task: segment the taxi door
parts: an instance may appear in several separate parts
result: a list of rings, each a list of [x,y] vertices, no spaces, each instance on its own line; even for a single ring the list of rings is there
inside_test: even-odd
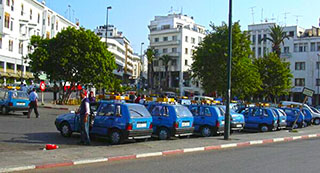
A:
[[[161,114],[162,105],[156,105],[156,107],[155,105],[151,111],[151,113],[153,121],[152,123],[153,123],[154,132],[158,130],[156,129],[162,125],[162,121]]]
[[[200,123],[203,125],[208,124],[206,125],[215,126],[216,124],[216,120],[218,120],[214,117],[212,117],[212,114],[209,107],[201,107],[200,110]]]
[[[97,115],[96,115],[92,129],[92,133],[102,135],[107,135],[108,133],[108,128],[112,127],[113,120],[114,120],[113,116],[115,111],[115,105],[111,103],[104,103],[100,108],[98,111]]]
[[[246,127],[249,128],[258,128],[258,125],[261,120],[261,112],[260,114],[261,109],[257,108],[251,108],[253,109],[249,109],[249,113],[247,115],[246,120],[245,124],[246,122]]]
[[[194,123],[195,131],[198,131],[200,128],[202,120],[201,121],[202,117],[200,114],[200,107],[196,105],[192,106],[191,106],[190,110],[193,115],[194,119]]]

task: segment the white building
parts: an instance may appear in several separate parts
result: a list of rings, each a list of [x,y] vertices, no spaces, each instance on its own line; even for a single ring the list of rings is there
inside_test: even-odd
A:
[[[17,1],[13,0],[1,0],[0,3],[0,73],[1,83],[13,83],[22,78],[25,79],[29,79],[33,78],[28,65],[28,60],[25,60],[21,57],[26,57],[30,50],[28,46],[31,36],[36,35],[48,38],[52,38],[63,29],[69,26],[76,27],[77,26],[52,10],[45,6],[45,3],[41,3],[36,0],[21,0]]]
[[[137,74],[134,74],[134,70],[133,59],[138,57],[134,55],[132,46],[131,46],[130,42],[127,38],[122,35],[122,32],[119,32],[116,27],[112,25],[108,25],[108,34],[107,40],[108,50],[115,56],[116,62],[116,63],[118,67],[114,72],[118,78],[126,80],[132,79],[132,76]],[[106,40],[106,25],[102,26],[99,26],[94,30],[95,34],[101,37],[101,41],[105,42]]]
[[[284,30],[290,37],[290,39],[285,39],[284,43],[281,47],[281,57],[290,63],[290,69],[294,77],[293,77],[292,81],[293,87],[291,91],[290,100],[297,101],[302,101],[303,97],[301,93],[304,87],[314,90],[316,95],[320,94],[319,93],[320,79],[320,73],[319,69],[320,61],[320,31],[318,27],[313,27],[310,29],[305,29],[298,26],[285,26]],[[272,52],[272,45],[270,41],[263,42],[259,41],[264,37],[268,36],[270,32],[269,28],[276,23],[265,23],[261,24],[255,24],[247,26],[251,36],[252,45],[251,47],[254,52],[256,57],[261,57],[264,53]],[[313,100],[309,100],[309,104],[319,104],[314,96]]]
[[[161,61],[159,58],[164,55],[168,55],[173,58],[169,64],[169,88],[175,88],[179,89],[181,95],[202,94],[201,84],[196,80],[191,79],[191,75],[189,71],[193,62],[192,57],[193,52],[205,36],[205,28],[195,23],[193,17],[189,17],[185,15],[179,14],[170,14],[166,16],[156,16],[155,19],[150,22],[149,28],[150,32],[149,37],[150,45],[149,47],[155,50],[157,55],[153,63],[154,65],[155,76],[154,78],[155,86],[162,89],[166,79],[165,76],[165,68]]]

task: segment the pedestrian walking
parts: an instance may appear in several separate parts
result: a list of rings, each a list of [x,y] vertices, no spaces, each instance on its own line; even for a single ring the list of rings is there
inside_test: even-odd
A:
[[[93,91],[90,91],[89,98],[90,105],[91,103],[95,103],[96,101],[96,99],[94,95]]]
[[[87,97],[87,95],[86,90],[82,90],[82,91],[80,94],[80,95],[82,99],[79,110],[80,118],[80,129],[81,139],[79,143],[80,144],[86,145],[90,145],[89,128],[89,115],[90,111],[89,100]]]
[[[57,94],[59,90],[59,88],[57,84],[55,83],[57,82],[54,82],[53,91],[53,100],[55,105],[57,102]]]
[[[29,102],[30,100],[28,111],[28,116],[26,117],[30,118],[30,115],[32,111],[33,108],[36,115],[36,118],[39,118],[40,117],[37,109],[38,95],[36,92],[36,90],[37,89],[33,88],[29,96]]]

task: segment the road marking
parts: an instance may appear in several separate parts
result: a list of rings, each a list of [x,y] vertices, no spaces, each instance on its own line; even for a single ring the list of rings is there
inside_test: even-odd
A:
[[[73,161],[74,165],[86,164],[91,163],[104,162],[108,161],[108,158],[100,158],[96,159],[92,159],[80,160]]]
[[[196,148],[188,148],[184,149],[184,151],[185,153],[190,152],[200,151],[204,151],[204,147],[198,147]]]
[[[262,144],[264,142],[261,140],[258,140],[254,141],[250,141],[250,145]]]
[[[151,157],[158,156],[162,156],[162,152],[153,152],[155,153],[150,153],[138,154],[137,153],[136,158],[140,158]]]
[[[11,172],[18,171],[22,171],[34,169],[37,167],[35,165],[31,165],[29,166],[23,166],[8,168],[0,168],[0,172],[2,173],[3,172]]]
[[[284,138],[274,138],[273,141],[276,142],[280,142],[284,141]]]
[[[221,148],[227,148],[236,147],[238,145],[236,143],[233,143],[229,144],[225,144],[221,145]]]

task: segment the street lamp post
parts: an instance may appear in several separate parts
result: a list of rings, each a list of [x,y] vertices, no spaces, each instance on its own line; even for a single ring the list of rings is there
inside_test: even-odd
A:
[[[106,39],[106,47],[107,45],[107,41],[108,33],[107,35],[108,29],[108,11],[113,8],[110,6],[107,7],[106,20],[106,33],[105,31]]]
[[[316,81],[317,89],[317,96],[316,99],[317,97],[316,103],[318,107],[319,103],[319,83],[318,83],[320,76],[320,63],[319,56],[320,58],[320,53],[317,54],[318,58],[318,62],[315,64],[317,64],[318,76]]]
[[[141,44],[140,56],[141,54],[141,66],[140,79],[144,80],[143,79],[143,75],[144,67],[144,57],[142,53],[142,50],[144,43],[143,41]],[[141,83],[143,84],[142,80]]]

